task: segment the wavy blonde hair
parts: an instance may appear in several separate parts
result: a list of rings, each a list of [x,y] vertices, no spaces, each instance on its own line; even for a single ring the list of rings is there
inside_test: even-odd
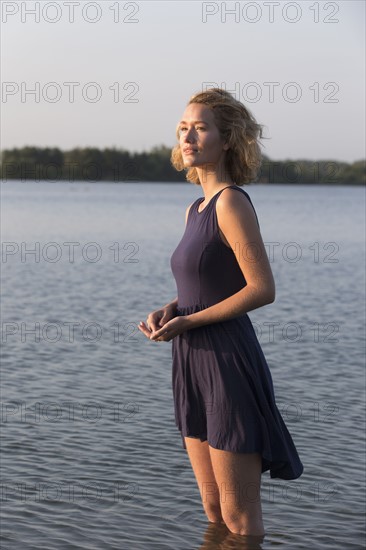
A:
[[[197,103],[206,105],[212,109],[215,121],[222,139],[229,144],[229,148],[226,152],[225,159],[225,168],[235,184],[242,185],[255,180],[259,173],[262,161],[262,154],[259,145],[259,140],[263,138],[263,126],[257,123],[254,117],[246,107],[231,94],[224,89],[212,88],[205,91],[196,93],[190,99],[187,105]],[[179,143],[172,148],[170,162],[177,171],[187,170],[186,180],[200,186],[200,181],[195,167],[188,168],[184,166],[183,159]],[[176,137],[179,142],[179,124],[176,129]]]

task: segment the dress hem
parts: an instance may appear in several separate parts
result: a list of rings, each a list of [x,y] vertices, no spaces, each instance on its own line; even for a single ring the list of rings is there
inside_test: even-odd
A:
[[[271,479],[276,478],[286,480],[293,480],[297,479],[302,475],[304,470],[303,465],[297,470],[293,470],[293,474],[280,473],[280,470],[284,469],[290,462],[282,460],[274,461],[266,455],[263,454],[263,449],[251,449],[242,450],[242,448],[229,449],[224,445],[210,443],[210,439],[205,434],[195,435],[184,435],[181,431],[182,447],[187,450],[184,439],[186,437],[196,439],[200,439],[201,443],[207,441],[209,446],[215,449],[242,454],[247,454],[260,453],[262,460],[262,474],[269,471]],[[275,467],[276,464],[280,466]]]

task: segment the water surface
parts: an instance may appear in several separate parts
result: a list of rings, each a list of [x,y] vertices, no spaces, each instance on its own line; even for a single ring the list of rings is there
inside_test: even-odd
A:
[[[277,404],[295,442],[305,468],[303,476],[295,481],[271,480],[267,471],[262,478],[262,499],[266,536],[261,546],[252,545],[243,537],[228,534],[227,528],[208,524],[194,476],[175,425],[171,386],[171,343],[149,342],[136,327],[150,312],[176,297],[175,281],[170,270],[170,257],[184,232],[184,213],[187,206],[202,194],[200,188],[191,184],[36,183],[11,181],[2,185],[2,535],[4,548],[93,549],[129,548],[134,549],[263,548],[334,550],[363,548],[364,502],[364,287],[364,191],[361,187],[282,185],[254,185],[245,187],[254,202],[276,282],[276,302],[249,313],[272,373]]]

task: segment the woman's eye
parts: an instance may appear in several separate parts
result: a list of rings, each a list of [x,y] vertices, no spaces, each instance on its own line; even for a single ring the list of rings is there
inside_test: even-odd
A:
[[[185,127],[180,127],[179,129],[180,133],[182,131],[184,131],[188,129]],[[196,127],[196,129],[201,130],[203,130],[204,132],[205,128],[206,127],[198,126],[200,127]]]

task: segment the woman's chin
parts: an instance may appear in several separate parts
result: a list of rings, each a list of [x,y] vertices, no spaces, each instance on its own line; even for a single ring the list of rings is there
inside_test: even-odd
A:
[[[193,159],[186,159],[184,162],[184,166],[187,168],[198,166],[201,164]]]

